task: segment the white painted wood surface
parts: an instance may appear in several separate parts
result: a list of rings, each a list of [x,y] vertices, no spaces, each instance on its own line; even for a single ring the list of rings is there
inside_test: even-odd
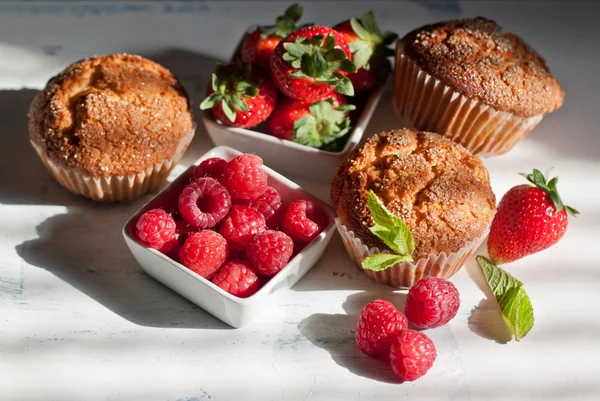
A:
[[[504,27],[521,35],[543,54],[567,91],[565,107],[544,119],[534,133],[507,155],[486,160],[498,198],[510,187],[523,181],[515,173],[554,166],[564,199],[583,213],[572,220],[566,237],[555,247],[506,267],[525,283],[535,308],[536,326],[522,342],[502,343],[502,325],[497,311],[472,279],[478,271],[471,262],[453,279],[463,298],[459,314],[449,325],[428,332],[437,346],[438,359],[430,373],[415,383],[398,384],[388,367],[362,355],[354,346],[353,331],[358,313],[368,301],[381,297],[403,305],[404,294],[368,281],[351,263],[336,235],[320,263],[291,290],[273,300],[273,308],[262,320],[246,329],[233,330],[145,275],[129,253],[119,233],[122,224],[144,199],[130,205],[97,205],[68,194],[51,179],[28,144],[26,111],[35,91],[68,63],[91,54],[123,51],[141,53],[163,63],[179,75],[198,105],[215,59],[226,58],[248,24],[269,22],[288,3],[260,1],[256,2],[150,3],[0,3],[0,221],[0,400],[343,400],[366,399],[395,400],[600,400],[600,274],[596,254],[600,218],[598,106],[600,102],[598,4],[594,2],[408,2],[305,2],[306,21],[330,24],[372,8],[383,27],[403,34],[421,24],[447,18],[482,15],[497,19]],[[367,133],[402,126],[392,113],[388,88]],[[211,146],[202,126],[175,175]],[[327,200],[328,186],[297,180],[315,195]]]

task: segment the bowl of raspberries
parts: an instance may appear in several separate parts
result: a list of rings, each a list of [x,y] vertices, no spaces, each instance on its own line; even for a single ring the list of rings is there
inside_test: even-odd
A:
[[[269,166],[279,171],[321,181],[330,179],[344,156],[359,143],[382,94],[383,86],[391,69],[389,58],[394,53],[389,47],[398,36],[390,32],[381,32],[371,11],[359,19],[351,18],[332,27],[316,25],[299,25],[303,8],[295,3],[277,18],[274,25],[251,28],[242,39],[229,64],[218,64],[208,85],[207,96],[199,107],[204,110],[203,121],[214,144],[229,146],[239,150],[261,156]]]
[[[264,165],[261,158],[253,154],[244,154],[231,148],[222,146],[213,148],[141,208],[124,226],[123,233],[127,245],[146,273],[231,326],[240,327],[247,325],[267,309],[268,297],[277,290],[291,287],[318,261],[332,237],[334,229],[334,213],[331,207],[303,190],[296,184]]]

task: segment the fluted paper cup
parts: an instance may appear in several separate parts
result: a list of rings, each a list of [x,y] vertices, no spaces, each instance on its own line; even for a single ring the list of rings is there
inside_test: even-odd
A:
[[[485,239],[489,231],[489,224],[482,236],[468,243],[457,252],[448,254],[444,252],[437,254],[431,254],[426,258],[422,258],[413,262],[406,262],[398,263],[382,271],[377,271],[361,268],[362,261],[372,254],[389,253],[389,251],[367,246],[350,230],[340,222],[339,218],[336,218],[336,225],[348,254],[357,266],[361,270],[370,278],[375,281],[398,288],[410,288],[422,278],[430,277],[449,278],[459,271]]]
[[[43,149],[31,140],[31,144],[52,176],[64,187],[75,194],[84,196],[93,200],[105,202],[126,201],[131,201],[138,198],[146,193],[154,190],[164,183],[173,167],[181,160],[194,135],[195,125],[191,132],[180,140],[175,153],[172,158],[156,164],[136,174],[105,176],[91,176],[75,169],[63,166],[51,160]]]
[[[523,117],[510,112],[498,110],[478,100],[466,97],[424,71],[409,57],[404,54],[400,45],[396,52],[396,60],[394,77],[393,100],[395,112],[404,122],[418,130],[434,132],[445,135],[474,153],[482,156],[502,154],[508,151],[530,132],[542,119],[543,115]]]

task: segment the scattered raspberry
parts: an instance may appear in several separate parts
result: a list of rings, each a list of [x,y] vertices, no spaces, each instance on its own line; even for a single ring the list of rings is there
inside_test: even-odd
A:
[[[287,210],[283,219],[283,231],[295,240],[302,242],[309,242],[317,236],[323,229],[326,225],[327,218],[315,202],[307,200],[299,200],[292,203]]]
[[[221,158],[215,157],[204,160],[195,169],[193,175],[194,179],[205,177],[210,177],[222,182],[222,177],[227,167],[227,161]]]
[[[277,190],[272,187],[268,186],[263,194],[257,198],[249,201],[243,200],[239,201],[238,203],[254,209],[260,212],[265,217],[267,226],[272,229],[277,228],[279,224],[283,210],[282,206],[281,197]]]
[[[250,154],[243,154],[238,156],[229,162],[224,176],[223,181],[231,196],[235,200],[241,199],[246,200],[251,200],[257,198],[264,193],[267,187],[268,174],[260,168],[263,163],[262,159],[258,156]]]
[[[247,261],[239,260],[234,259],[225,264],[213,278],[212,282],[224,290],[233,295],[243,298],[248,297],[256,292],[260,286],[260,281],[258,276],[252,269],[250,265]]]
[[[162,209],[154,209],[144,213],[138,220],[136,224],[136,231],[139,238],[150,247],[159,250],[164,253],[170,250],[176,237],[176,227],[174,219]]]
[[[389,352],[390,344],[394,336],[402,330],[407,328],[407,319],[402,313],[398,311],[392,303],[382,300],[375,300],[367,305],[363,310],[360,315],[355,334],[356,344],[359,349],[364,353],[371,356],[379,356],[384,355]]]
[[[261,275],[270,276],[275,274],[286,266],[293,252],[294,243],[290,237],[284,233],[280,231],[267,230],[257,235],[249,241],[246,247],[246,255],[251,264]]]
[[[218,223],[226,216],[231,206],[231,199],[229,193],[216,179],[205,177],[196,180],[185,187],[179,197],[179,210],[183,218],[192,225],[202,229],[214,227]]]
[[[422,329],[433,328],[443,325],[450,321],[456,314],[460,305],[459,293],[455,287],[450,281],[440,278],[431,277],[419,280],[414,286],[410,288],[405,305],[405,312],[406,316],[412,325],[416,328]]]
[[[227,242],[221,235],[214,231],[210,230],[203,230],[190,235],[181,248],[179,255],[180,263],[203,277],[208,279],[214,275],[226,260],[228,255],[228,249]]]
[[[227,241],[232,249],[237,250],[243,250],[248,242],[257,234],[266,229],[266,223],[264,217],[260,212],[248,207],[240,205],[234,205],[230,212],[221,224],[219,231]]]
[[[390,362],[393,370],[396,375],[403,380],[408,381],[413,381],[421,377],[432,367],[437,355],[435,346],[428,336],[422,333],[413,330],[405,329],[392,338],[390,350]]]

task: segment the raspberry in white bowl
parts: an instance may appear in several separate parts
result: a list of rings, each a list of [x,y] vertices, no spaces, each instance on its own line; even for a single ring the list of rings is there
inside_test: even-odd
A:
[[[148,274],[233,327],[242,327],[254,320],[273,303],[267,300],[273,292],[293,286],[319,259],[333,235],[333,211],[330,206],[304,191],[300,187],[264,165],[259,157],[242,153],[227,147],[216,147],[201,158],[139,210],[124,226],[123,233],[126,242],[136,259]]]

